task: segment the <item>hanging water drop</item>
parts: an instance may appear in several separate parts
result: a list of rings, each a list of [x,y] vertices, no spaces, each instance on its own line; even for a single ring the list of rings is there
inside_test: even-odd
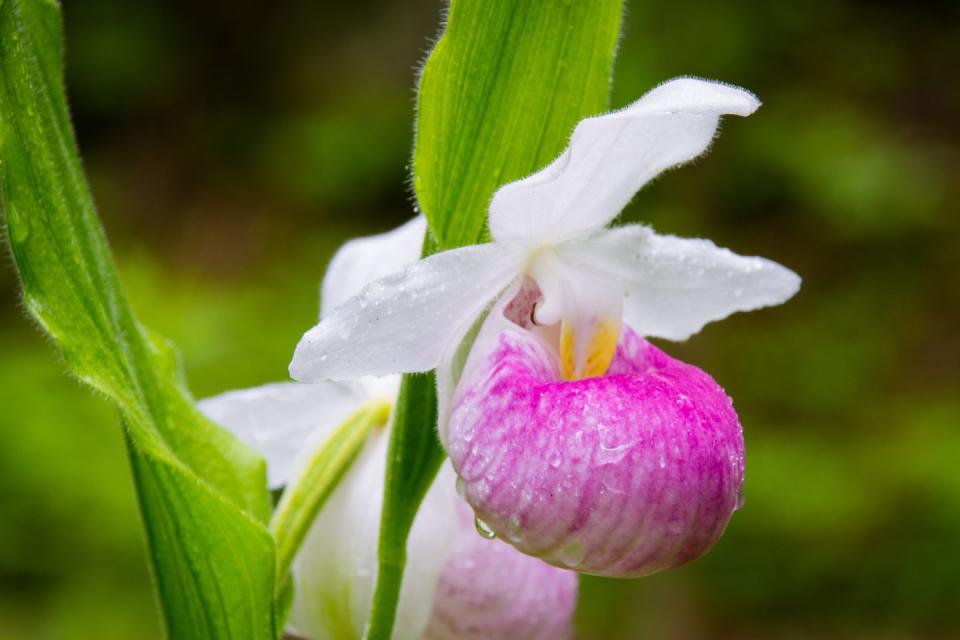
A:
[[[461,476],[457,476],[455,484],[455,489],[456,493],[461,499],[465,498],[465,482]]]
[[[475,527],[477,532],[483,537],[489,540],[493,540],[496,536],[495,532],[490,528],[490,526],[478,517],[475,516]]]
[[[736,502],[734,507],[734,511],[737,511],[743,508],[745,501],[744,493],[743,493],[742,488],[738,493]]]

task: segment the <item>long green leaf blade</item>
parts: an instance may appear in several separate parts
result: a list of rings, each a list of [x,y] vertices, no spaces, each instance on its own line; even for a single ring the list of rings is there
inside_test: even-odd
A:
[[[414,184],[419,205],[429,221],[432,232],[424,253],[482,242],[487,238],[486,217],[489,200],[500,185],[527,175],[548,163],[562,151],[575,124],[582,118],[604,111],[608,104],[609,85],[623,7],[622,0],[571,1],[567,0],[452,0],[445,31],[425,64],[420,80],[414,158]],[[405,560],[407,537],[417,510],[444,457],[433,428],[436,423],[436,397],[428,378],[406,376],[398,406],[409,407],[405,414],[398,411],[391,439],[380,537],[378,578],[367,636],[376,640],[390,638]]]
[[[263,526],[220,495],[177,462],[138,448],[131,434],[128,438],[128,448],[137,493],[140,503],[167,636],[174,639],[193,638],[265,640],[275,638],[277,622],[273,620],[272,578],[274,571],[273,540]]]
[[[130,456],[167,632],[174,638],[273,638],[273,544],[264,524],[270,513],[263,461],[229,434],[205,419],[195,408],[180,374],[176,353],[167,342],[150,334],[136,320],[125,298],[80,165],[67,110],[62,78],[62,42],[59,6],[50,0],[0,0],[0,199],[11,255],[19,272],[26,308],[58,344],[72,373],[113,401],[123,413]]]

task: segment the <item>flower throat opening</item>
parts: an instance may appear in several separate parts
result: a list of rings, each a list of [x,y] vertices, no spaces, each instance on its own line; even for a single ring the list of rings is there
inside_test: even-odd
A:
[[[525,277],[520,289],[504,309],[504,316],[513,323],[535,334],[555,352],[563,379],[570,381],[602,376],[606,373],[614,357],[619,339],[621,326],[619,315],[609,314],[599,315],[592,313],[590,309],[571,308],[572,313],[565,313],[559,321],[547,324],[536,321],[538,308],[543,302],[543,293],[533,279]]]

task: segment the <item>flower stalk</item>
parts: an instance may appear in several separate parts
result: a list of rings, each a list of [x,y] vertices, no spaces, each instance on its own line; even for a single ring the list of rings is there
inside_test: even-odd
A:
[[[433,429],[424,429],[423,425],[436,425],[437,415],[435,376],[404,376],[399,395],[388,455],[384,494],[384,520],[393,525],[380,527],[378,546],[378,576],[371,606],[371,611],[364,637],[368,640],[389,639],[394,626],[406,560],[407,539],[419,506],[445,457]],[[409,500],[402,500],[399,496],[406,496]]]

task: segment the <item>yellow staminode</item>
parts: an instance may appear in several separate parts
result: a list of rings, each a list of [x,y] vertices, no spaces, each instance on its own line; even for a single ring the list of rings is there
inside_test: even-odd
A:
[[[574,380],[602,376],[607,370],[614,357],[619,337],[620,325],[619,320],[607,318],[593,321],[579,332],[574,327],[572,323],[565,321],[561,323],[560,351],[561,357],[561,369],[563,377],[568,380]],[[582,347],[578,345],[578,333],[584,342]]]

